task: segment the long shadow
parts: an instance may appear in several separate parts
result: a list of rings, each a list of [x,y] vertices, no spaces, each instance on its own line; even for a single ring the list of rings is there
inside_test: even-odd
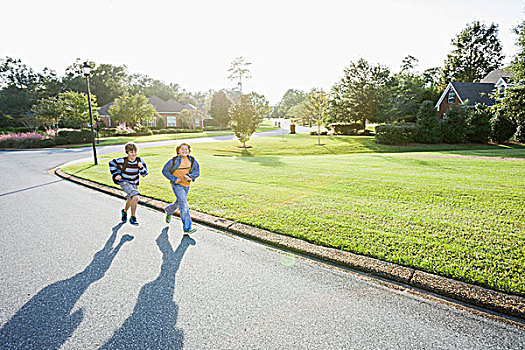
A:
[[[22,189],[17,190],[5,193],[0,194],[0,197],[9,195],[25,191],[40,187],[41,187],[53,184],[58,182],[65,181],[62,179],[58,179],[60,180],[57,180],[46,183],[33,186]]]
[[[178,314],[178,306],[173,300],[175,285],[175,276],[178,270],[184,254],[190,245],[195,245],[195,241],[188,236],[184,236],[176,250],[174,251],[168,239],[168,228],[166,227],[155,241],[163,255],[163,260],[159,276],[153,281],[146,284],[140,290],[136,304],[132,314],[104,345],[99,349],[142,349],[146,350],[153,349],[159,350],[168,349],[182,349],[184,336],[181,329],[175,328]]]
[[[90,285],[103,277],[118,252],[124,243],[133,239],[131,235],[123,235],[117,246],[113,248],[118,231],[123,224],[122,223],[112,228],[112,233],[102,249],[95,254],[90,264],[81,272],[68,279],[56,282],[42,289],[17,312],[0,330],[0,349],[58,349],[71,335],[83,320],[83,310],[80,309],[70,314],[75,304]]]

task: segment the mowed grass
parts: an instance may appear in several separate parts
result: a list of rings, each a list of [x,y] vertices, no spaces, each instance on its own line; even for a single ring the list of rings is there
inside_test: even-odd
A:
[[[319,245],[337,248],[508,292],[525,295],[525,158],[525,147],[517,145],[511,146],[417,146],[397,147],[376,145],[371,138],[355,137],[323,137],[324,146],[316,146],[317,137],[303,134],[251,139],[252,149],[243,150],[236,147],[237,143],[228,141],[193,145],[193,152],[201,165],[201,176],[192,186],[189,198],[190,208],[306,240]],[[173,147],[143,149],[139,153],[148,164],[150,175],[141,180],[141,194],[171,202],[174,197],[167,181],[161,174],[163,164],[173,156]],[[105,159],[97,166],[79,164],[66,168],[67,172],[113,186],[106,162],[116,154]]]

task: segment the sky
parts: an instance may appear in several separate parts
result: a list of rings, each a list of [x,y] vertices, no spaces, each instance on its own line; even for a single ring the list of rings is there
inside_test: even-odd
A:
[[[291,88],[307,91],[315,87],[327,90],[342,77],[343,69],[362,57],[372,64],[384,65],[397,72],[404,57],[410,54],[419,60],[417,70],[421,72],[427,68],[442,67],[447,56],[452,51],[451,40],[473,21],[478,20],[488,25],[495,23],[499,25],[499,35],[506,57],[503,63],[508,64],[517,51],[514,28],[525,19],[525,0],[298,0],[92,0],[88,1],[66,0],[18,0],[3,2],[0,17],[0,58],[14,57],[39,72],[46,66],[61,75],[77,58],[116,65],[127,65],[129,73],[141,73],[168,83],[175,83],[189,91],[204,91],[235,87],[236,83],[227,79],[231,62],[241,55],[250,63],[251,78],[243,84],[243,93],[254,91],[265,95],[272,104],[278,103],[284,93]]]

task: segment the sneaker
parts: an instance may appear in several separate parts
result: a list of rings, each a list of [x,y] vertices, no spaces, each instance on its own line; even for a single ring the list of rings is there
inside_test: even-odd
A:
[[[166,213],[166,217],[165,219],[166,223],[170,223],[172,216],[172,215]]]
[[[191,229],[187,230],[189,231],[184,231],[184,234],[188,235],[197,231],[197,229],[193,228]]]
[[[139,224],[135,216],[131,216],[129,222],[129,223],[133,225],[138,226]]]
[[[121,210],[121,222],[127,222],[127,212],[125,210]]]

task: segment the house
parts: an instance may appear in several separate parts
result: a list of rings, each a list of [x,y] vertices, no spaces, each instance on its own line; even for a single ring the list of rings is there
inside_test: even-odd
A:
[[[182,105],[172,99],[165,101],[155,96],[149,98],[148,103],[154,106],[157,112],[157,116],[152,121],[148,121],[147,125],[151,127],[156,127],[162,125],[165,127],[177,127],[182,128],[188,126],[183,124],[182,118],[180,114],[184,109],[193,110],[197,110],[197,108],[190,104]],[[115,122],[111,120],[109,113],[109,109],[115,102],[111,102],[101,107],[98,111],[100,120],[104,122],[107,127],[117,126]],[[196,119],[195,120],[194,128],[203,128],[203,120],[208,117],[201,117]],[[158,120],[162,119],[162,123]]]
[[[451,82],[449,83],[435,106],[438,112],[438,119],[442,119],[447,110],[449,109],[451,104],[465,104],[470,107],[473,107],[479,103],[489,106],[494,105],[495,101],[493,94],[497,92],[503,93],[507,87],[512,86],[512,81],[513,75],[508,68],[503,68],[492,71],[478,83],[464,82]]]

